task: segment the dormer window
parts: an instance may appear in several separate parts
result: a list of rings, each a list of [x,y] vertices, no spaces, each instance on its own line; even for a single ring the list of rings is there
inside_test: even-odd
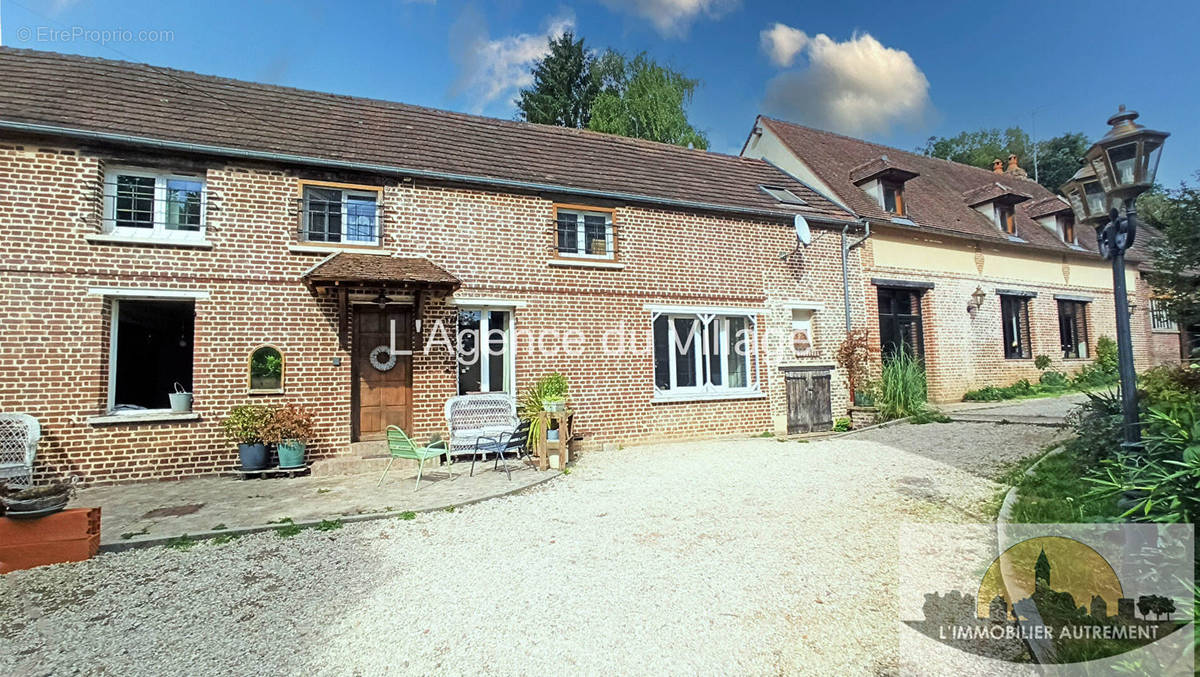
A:
[[[1064,242],[1069,245],[1077,245],[1075,230],[1075,224],[1074,215],[1070,213],[1058,215],[1060,228],[1060,232]]]
[[[880,181],[881,185],[883,197],[883,205],[885,210],[896,215],[901,216],[905,215],[903,192],[903,184],[895,181]]]
[[[873,197],[884,211],[897,216],[906,216],[906,209],[904,195],[904,186],[906,182],[917,177],[918,173],[900,166],[885,154],[857,166],[851,169],[849,175],[851,181],[865,192]]]
[[[1016,234],[1015,211],[1013,206],[1009,204],[997,204],[996,209],[997,219],[1002,230],[1007,234],[1015,236]]]

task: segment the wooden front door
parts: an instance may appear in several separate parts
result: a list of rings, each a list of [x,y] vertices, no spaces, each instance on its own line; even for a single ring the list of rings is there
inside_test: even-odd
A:
[[[784,373],[788,411],[787,434],[796,434],[831,430],[833,424],[831,407],[830,372],[801,369],[785,369]]]
[[[389,351],[392,344],[392,320],[395,322],[395,348],[399,351],[408,351],[411,347],[412,310],[404,306],[388,306],[385,311],[370,305],[355,305],[354,310],[353,350],[352,415],[353,436],[356,441],[385,439],[387,426],[395,424],[411,434],[412,398],[412,355],[391,355]]]

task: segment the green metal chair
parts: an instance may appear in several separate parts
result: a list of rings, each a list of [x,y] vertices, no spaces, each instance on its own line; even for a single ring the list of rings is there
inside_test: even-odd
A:
[[[447,454],[447,450],[444,441],[440,440],[433,442],[427,447],[419,447],[398,427],[393,425],[387,427],[387,436],[390,459],[377,485],[381,486],[384,479],[394,460],[398,458],[414,460],[418,461],[418,473],[415,490],[418,489],[422,477],[424,461]]]

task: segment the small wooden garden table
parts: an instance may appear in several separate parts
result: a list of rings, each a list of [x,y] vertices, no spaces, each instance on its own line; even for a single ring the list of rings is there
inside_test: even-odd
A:
[[[538,414],[541,424],[541,433],[535,443],[539,470],[546,470],[550,468],[549,458],[551,450],[558,452],[559,462],[558,469],[565,468],[569,459],[572,434],[573,411],[563,411],[549,412],[543,411]],[[547,434],[550,429],[552,421],[557,424],[558,440],[549,440]]]

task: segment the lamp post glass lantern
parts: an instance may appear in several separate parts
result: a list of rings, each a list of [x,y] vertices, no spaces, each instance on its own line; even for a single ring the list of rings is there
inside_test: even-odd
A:
[[[1061,189],[1068,199],[1079,223],[1091,223],[1096,229],[1098,249],[1104,258],[1112,261],[1113,268],[1121,396],[1122,400],[1124,447],[1140,450],[1141,444],[1130,324],[1131,306],[1128,300],[1125,270],[1125,253],[1135,240],[1137,228],[1136,197],[1153,186],[1159,159],[1167,133],[1147,129],[1135,122],[1139,114],[1122,106],[1108,121],[1112,128],[1087,151],[1083,166]]]

